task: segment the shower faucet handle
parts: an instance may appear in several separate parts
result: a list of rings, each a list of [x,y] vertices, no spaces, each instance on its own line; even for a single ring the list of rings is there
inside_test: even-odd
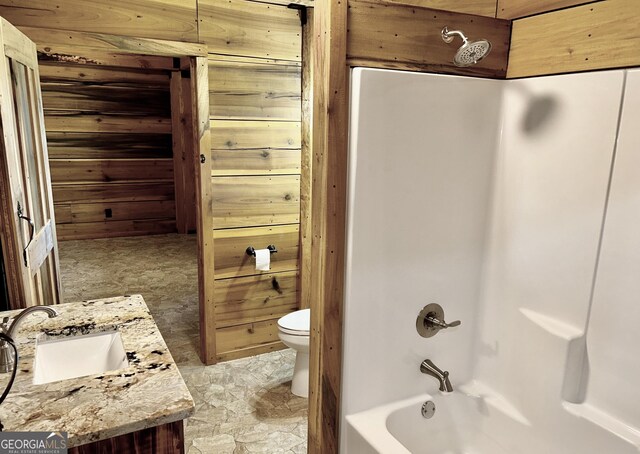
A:
[[[459,320],[454,321],[450,323],[447,323],[441,320],[434,316],[427,315],[426,319],[428,323],[431,323],[437,326],[441,329],[447,329],[447,328],[459,326],[462,322]]]
[[[440,330],[458,326],[461,324],[460,319],[447,324],[444,320],[444,311],[441,306],[435,303],[431,303],[424,307],[418,316],[416,323],[416,327],[419,334],[423,337],[431,337],[438,333]]]

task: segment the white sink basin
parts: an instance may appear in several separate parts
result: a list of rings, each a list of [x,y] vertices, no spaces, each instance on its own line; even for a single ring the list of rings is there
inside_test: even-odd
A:
[[[36,342],[34,377],[34,384],[42,384],[116,370],[128,367],[128,361],[119,331],[109,331],[93,334],[76,336],[57,339],[48,339]]]

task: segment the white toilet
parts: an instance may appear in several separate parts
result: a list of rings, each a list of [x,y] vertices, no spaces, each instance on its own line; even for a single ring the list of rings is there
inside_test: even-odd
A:
[[[278,320],[279,337],[284,344],[296,351],[296,360],[292,379],[291,392],[296,395],[302,397],[308,397],[309,363],[310,327],[310,309],[304,309],[286,315]]]

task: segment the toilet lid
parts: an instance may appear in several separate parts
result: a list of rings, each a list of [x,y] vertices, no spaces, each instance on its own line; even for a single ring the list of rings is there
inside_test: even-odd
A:
[[[309,335],[310,327],[310,308],[293,312],[282,317],[278,321],[278,325],[280,330],[285,333],[296,335]]]

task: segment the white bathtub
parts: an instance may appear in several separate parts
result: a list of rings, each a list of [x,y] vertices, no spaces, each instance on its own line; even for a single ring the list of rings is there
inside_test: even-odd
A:
[[[518,421],[519,415],[512,417],[497,411],[495,405],[488,405],[485,398],[454,391],[453,393],[424,394],[402,401],[379,407],[353,415],[347,416],[348,431],[347,438],[348,453],[359,454],[379,453],[384,454],[447,454],[478,453],[510,454],[506,440],[497,440],[491,436],[490,428],[498,424],[504,427],[503,434],[507,429],[513,438],[527,426],[527,421]],[[434,416],[428,420],[421,415],[421,407],[425,401],[434,401],[436,409]]]
[[[638,441],[614,432],[583,417],[576,418],[567,411],[567,418],[558,419],[550,418],[549,427],[535,427],[505,399],[474,382],[452,393],[425,394],[358,413],[346,417],[346,454],[568,454],[636,454],[640,452]],[[422,403],[432,400],[436,407],[435,414],[428,420],[421,415]]]

